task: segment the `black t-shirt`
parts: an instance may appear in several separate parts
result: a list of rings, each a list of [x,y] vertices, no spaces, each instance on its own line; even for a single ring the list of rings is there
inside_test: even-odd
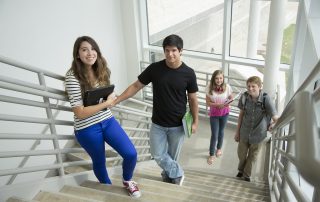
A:
[[[138,79],[142,84],[147,85],[152,81],[153,95],[153,110],[152,119],[153,123],[157,124],[164,127],[174,127],[182,125],[182,119],[186,111],[187,97],[187,93],[194,93],[198,91],[196,76],[193,69],[189,67],[183,62],[180,67],[176,69],[171,68],[166,65],[165,60],[160,61],[149,65],[138,77]]]

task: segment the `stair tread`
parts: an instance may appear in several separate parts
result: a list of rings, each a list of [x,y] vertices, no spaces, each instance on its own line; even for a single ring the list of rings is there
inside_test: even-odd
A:
[[[93,200],[77,196],[78,195],[72,195],[63,193],[55,192],[44,191],[40,191],[34,198],[34,200],[36,200],[40,202],[44,201],[45,202],[64,202],[66,201],[71,202],[94,202],[97,200]]]
[[[84,197],[89,197],[89,196],[96,200],[101,200],[105,201],[107,199],[114,202],[118,201],[121,202],[132,201],[132,199],[128,194],[128,193],[123,186],[115,183],[112,184],[114,185],[107,185],[92,181],[88,182],[88,181],[81,184],[81,187],[64,186],[64,188],[60,191],[71,193],[78,194]],[[157,194],[151,193],[147,191],[142,190],[142,194],[140,198],[135,199],[133,200],[141,201],[156,202],[160,202],[164,201],[173,202],[178,201],[176,202],[183,201],[176,198],[175,198],[168,196]]]
[[[73,166],[71,167],[66,167],[64,170],[66,174],[77,173],[81,172],[85,172],[89,170],[91,170],[87,168],[82,166]]]
[[[215,188],[209,187],[209,189],[203,190],[205,189],[200,189],[196,186],[191,186],[193,187],[182,185],[184,186],[178,186],[174,184],[164,183],[160,177],[156,177],[152,179],[145,178],[135,175],[134,180],[138,183],[142,190],[146,190],[155,191],[166,194],[171,193],[180,198],[186,198],[194,200],[205,201],[211,201],[215,198],[215,201],[255,201],[268,200],[268,197],[262,195],[247,193],[245,191],[239,192],[231,190],[232,194],[227,193],[223,193],[222,191],[216,192]],[[113,175],[112,177],[113,181],[117,180],[121,182],[122,176]],[[234,194],[236,193],[241,194],[241,196]]]
[[[145,192],[146,191],[152,193],[156,193],[161,195],[174,197],[179,199],[183,201],[187,201],[191,200],[192,201],[207,202],[211,201],[218,202],[224,202],[229,201],[231,200],[226,200],[214,198],[207,195],[201,195],[190,192],[190,190],[186,190],[183,186],[180,186],[172,184],[165,183],[161,181],[158,181],[158,183],[154,183],[154,181],[140,178],[136,177],[138,178],[133,179],[138,183],[140,189]],[[121,183],[122,179],[122,177],[113,175],[112,179],[113,181],[114,182]]]
[[[11,197],[5,201],[8,202],[38,202],[38,201],[31,199],[32,200],[22,198],[20,197],[13,196]]]
[[[225,185],[231,188],[235,187],[239,187],[251,189],[258,190],[261,192],[268,192],[268,188],[269,187],[264,184],[252,182],[247,182],[239,179],[235,177],[226,177],[221,175],[217,175],[213,173],[207,173],[203,174],[199,172],[195,172],[187,170],[185,170],[185,176],[187,176],[186,181],[203,184],[210,185],[218,186]],[[144,170],[138,169],[137,168],[136,173],[140,173],[158,176],[160,176],[161,171],[159,170],[155,170],[147,168],[142,169]]]
[[[73,186],[65,185],[60,191],[60,192],[65,193],[78,195],[85,198],[92,199],[99,201],[105,201],[124,202],[128,202],[132,201],[132,199],[128,194],[124,188],[119,186],[114,185],[110,186],[96,182],[107,189],[105,190],[110,190],[109,192],[104,190],[100,190],[88,187],[80,186]],[[135,200],[140,201],[144,201],[141,196],[139,199],[135,199]]]
[[[186,172],[202,175],[206,176],[207,175],[212,175],[212,174],[216,176],[217,177],[219,177],[225,179],[238,179],[233,176],[228,176],[216,173],[208,172],[202,170],[198,170],[186,168],[186,169],[183,170]],[[254,184],[258,186],[264,187],[268,187],[268,183],[267,183],[264,181],[254,181]],[[247,183],[249,182],[244,182]],[[235,174],[236,176],[236,173]]]
[[[87,160],[91,160],[90,156],[85,152],[83,153],[69,153],[67,154],[68,158],[70,158],[72,160],[84,160],[82,159]],[[111,150],[107,150],[106,149],[105,154],[107,158],[113,157],[117,157],[118,155],[115,151]]]

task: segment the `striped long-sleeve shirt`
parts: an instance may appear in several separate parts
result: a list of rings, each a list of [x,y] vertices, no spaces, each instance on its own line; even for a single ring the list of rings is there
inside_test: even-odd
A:
[[[71,70],[67,72],[65,79],[66,90],[68,95],[69,101],[72,108],[75,107],[81,106],[83,105],[83,101],[81,93],[81,89],[79,81],[75,78],[73,71],[71,71]],[[83,129],[107,119],[111,118],[113,116],[110,110],[108,108],[105,110],[100,111],[93,115],[83,119],[80,119],[75,116],[74,117],[74,126],[75,130],[79,130]]]

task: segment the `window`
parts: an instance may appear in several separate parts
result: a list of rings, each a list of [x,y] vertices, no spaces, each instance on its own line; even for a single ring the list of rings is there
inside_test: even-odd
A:
[[[221,54],[222,50],[222,42],[223,18],[224,0],[204,0],[200,1],[194,0],[147,0],[148,27],[149,39],[149,44],[154,45],[161,46],[163,40],[167,35],[174,34],[181,36],[184,41],[184,49],[202,52],[207,52],[217,54]]]
[[[232,16],[232,29],[231,33],[230,56],[240,57],[261,60],[265,60],[266,52],[270,7],[271,1],[265,1],[240,0],[236,1],[233,1]],[[285,63],[290,64],[295,28],[298,6],[299,2],[287,2],[286,6],[285,15],[286,16],[283,34],[283,39],[281,57],[281,63]]]

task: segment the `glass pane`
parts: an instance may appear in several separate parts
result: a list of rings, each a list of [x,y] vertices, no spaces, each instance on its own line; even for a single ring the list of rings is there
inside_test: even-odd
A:
[[[246,0],[240,0],[238,1],[234,1],[233,5],[232,14],[232,24],[230,52],[230,56],[242,57],[261,60],[265,60],[267,39],[269,21],[270,1]],[[296,19],[298,7],[299,2],[287,2],[286,6],[285,15],[285,27],[283,35],[282,52],[281,59],[281,63],[285,63],[290,64],[295,28]]]
[[[289,64],[291,63],[292,47],[293,49],[294,36],[296,24],[296,20],[297,16],[299,2],[287,2],[286,11],[287,15],[286,16],[285,29],[284,29],[282,46],[281,63],[285,63]]]
[[[171,34],[176,34],[182,37],[184,41],[184,49],[202,52],[208,52],[217,54],[221,54],[222,50],[222,44],[223,16],[224,0],[200,0],[202,1],[194,0],[147,0],[148,25],[149,37],[149,44],[161,46],[163,38]]]
[[[239,89],[237,90],[245,90],[246,88],[246,81],[249,77],[254,76],[258,76],[263,82],[263,70],[261,69],[257,69],[256,67],[246,66],[234,64],[230,64],[229,69],[229,74],[232,79],[229,79],[229,82],[231,86],[235,86]]]
[[[233,1],[232,16],[232,23],[230,51],[230,56],[242,57],[255,59],[264,60],[266,49],[267,36],[268,30],[270,5],[270,1],[243,0],[239,0],[237,1]]]

